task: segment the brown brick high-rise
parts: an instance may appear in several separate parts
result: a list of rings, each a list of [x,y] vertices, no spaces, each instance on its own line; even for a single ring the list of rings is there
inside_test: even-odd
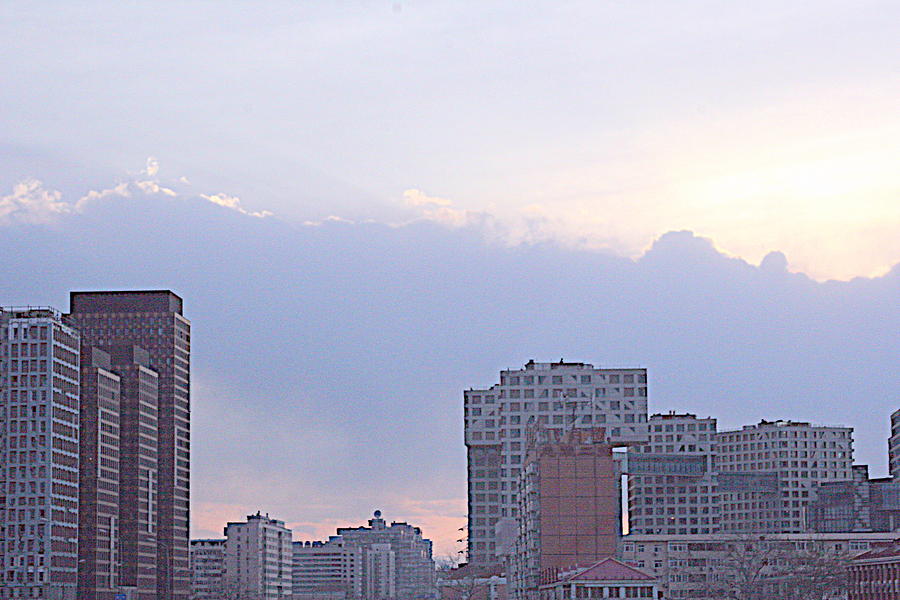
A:
[[[158,470],[158,374],[149,368],[149,352],[137,346],[115,346],[107,349],[111,357],[112,368],[121,378],[120,420],[121,442],[120,481],[120,530],[121,580],[123,586],[134,589],[133,600],[156,600],[157,586]]]
[[[82,346],[81,361],[80,438],[78,556],[78,600],[105,600],[114,597],[120,586],[120,555],[119,534],[120,512],[120,379],[111,369],[109,354],[95,347]]]
[[[578,566],[590,565],[607,557],[615,556],[620,528],[619,483],[611,447],[603,428],[573,429],[561,435],[556,432],[539,429],[533,432],[519,485],[519,537],[515,562],[514,598],[537,598],[537,589],[543,579],[551,580],[559,571]]]
[[[190,593],[189,559],[190,401],[190,323],[182,314],[182,299],[170,291],[128,291],[72,292],[70,296],[71,313],[86,343],[101,346],[137,345],[149,352],[150,368],[158,373],[158,515],[156,531],[157,547],[157,599],[162,600],[188,600]]]

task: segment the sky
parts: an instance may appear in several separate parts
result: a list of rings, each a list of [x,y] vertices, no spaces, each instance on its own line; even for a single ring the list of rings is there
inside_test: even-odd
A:
[[[284,519],[306,540],[364,521],[374,509],[423,526],[443,553],[452,551],[465,514],[465,467],[461,415],[462,389],[496,383],[498,370],[535,360],[573,360],[650,368],[650,411],[685,410],[719,417],[722,426],[735,427],[763,418],[793,418],[855,426],[857,458],[884,474],[888,414],[898,407],[900,272],[900,53],[895,37],[900,8],[895,2],[647,2],[573,2],[115,3],[5,2],[0,10],[0,251],[0,304],[52,304],[64,309],[70,288],[170,288],[182,295],[195,329],[193,526],[197,535],[218,535],[223,523],[261,509]]]

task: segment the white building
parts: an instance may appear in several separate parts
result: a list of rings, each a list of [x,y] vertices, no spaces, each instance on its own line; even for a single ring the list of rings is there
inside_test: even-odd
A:
[[[293,593],[292,600],[347,600],[362,596],[363,574],[362,548],[358,546],[346,547],[342,536],[332,536],[326,541],[299,541],[293,543]]]
[[[225,549],[225,539],[195,539],[190,542],[191,596],[192,600],[220,600],[224,594],[223,582]]]
[[[743,580],[763,590],[770,585],[775,591],[790,574],[797,557],[810,556],[851,558],[867,551],[873,544],[892,540],[896,536],[890,533],[768,534],[719,534],[705,535],[627,535],[621,541],[621,560],[646,572],[656,578],[667,600],[690,598],[697,600],[721,600],[724,596],[722,589]],[[784,597],[773,591],[769,598]]]
[[[517,482],[527,448],[529,427],[540,424],[544,429],[562,431],[566,429],[604,427],[609,441],[616,446],[635,445],[647,441],[647,372],[643,368],[609,369],[595,368],[592,364],[574,362],[540,363],[530,361],[521,369],[500,371],[500,382],[484,389],[471,389],[464,392],[465,435],[468,458],[468,558],[470,564],[484,565],[498,562],[494,529],[498,519],[517,516]]]
[[[51,308],[0,308],[0,465],[0,489],[5,502],[0,508],[0,598],[27,597],[75,599],[77,582],[79,498],[79,365],[80,337],[78,332],[64,322],[61,313]]]
[[[807,506],[811,501],[815,486],[820,483],[853,479],[852,427],[813,425],[806,422],[780,421],[765,421],[736,430],[718,432],[717,437],[718,469],[718,488],[722,504],[722,531],[797,533],[805,531]]]
[[[393,522],[388,525],[381,516],[380,511],[376,511],[373,518],[368,521],[368,527],[342,528],[326,542],[298,542],[294,544],[294,588],[296,597],[305,600],[400,600],[433,599],[435,594],[435,571],[431,541],[422,537],[421,529],[402,522]]]
[[[225,547],[223,584],[225,589],[253,600],[279,600],[292,597],[292,560],[291,531],[285,527],[283,522],[258,513],[254,515],[249,515],[246,522],[229,522],[225,528]]]
[[[709,534],[720,530],[720,504],[716,476],[716,418],[699,418],[692,414],[670,413],[652,415],[648,421],[650,442],[629,454],[627,464],[629,499],[629,532],[641,534]]]

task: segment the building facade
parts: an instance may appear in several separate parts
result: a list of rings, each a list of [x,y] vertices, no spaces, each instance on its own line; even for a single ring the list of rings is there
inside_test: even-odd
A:
[[[813,497],[814,489],[819,483],[852,480],[853,446],[852,427],[822,426],[790,421],[762,421],[755,425],[748,425],[739,430],[719,432],[716,437],[718,458],[718,489],[722,504],[721,532],[736,532],[800,533],[806,530],[806,510]]]
[[[629,452],[625,470],[628,476],[628,496],[629,532],[641,534],[705,534],[716,533],[720,530],[721,506],[717,483],[716,418],[699,418],[695,415],[670,413],[652,415],[648,421],[650,442]]]
[[[814,561],[820,566],[831,567],[835,573],[849,565],[850,559],[867,551],[876,544],[890,541],[894,536],[888,533],[780,534],[735,534],[722,533],[706,535],[627,535],[621,541],[621,560],[646,572],[656,578],[667,600],[690,598],[697,600],[717,600],[732,597],[736,590],[753,590],[757,597],[774,598],[792,597],[784,594],[784,586],[789,585],[792,573],[809,573],[808,566],[797,561]],[[837,581],[836,588],[846,593],[846,581]]]
[[[872,549],[856,557],[851,564],[848,600],[895,600],[900,597],[900,542],[895,542],[873,545]]]
[[[132,590],[132,600],[155,600],[157,596],[157,567],[158,553],[157,540],[158,514],[158,374],[150,368],[149,352],[137,346],[107,346],[112,370],[119,376],[121,386],[119,427],[120,431],[120,505],[119,518],[121,569],[120,579],[123,586]]]
[[[223,580],[225,564],[225,539],[195,539],[190,542],[191,596],[191,600],[228,600]]]
[[[225,526],[225,537],[223,587],[229,593],[235,594],[239,597],[255,600],[281,600],[292,596],[292,558],[291,531],[285,527],[284,522],[259,513],[248,516],[246,522],[231,522]]]
[[[593,563],[615,555],[621,522],[619,478],[612,451],[602,426],[592,429],[573,429],[561,435],[553,431],[546,432],[551,438],[538,443],[528,451],[519,486],[519,533],[512,567],[513,597],[518,599],[537,598],[540,585],[547,573]]]
[[[103,347],[136,345],[146,350],[149,356],[149,367],[158,375],[158,453],[156,491],[157,520],[154,526],[156,541],[156,597],[160,600],[187,600],[190,590],[188,551],[190,470],[190,322],[182,315],[182,299],[170,291],[141,291],[127,292],[106,291],[102,292],[71,292],[70,297],[70,316],[87,344]]]
[[[662,600],[663,596],[654,577],[610,556],[589,566],[562,571],[543,582],[540,588],[540,600],[600,599],[621,598],[628,598],[636,600]]]
[[[36,597],[70,599],[76,598],[78,553],[80,397],[80,337],[78,331],[65,322],[62,314],[54,308],[0,308],[0,460],[0,557],[3,567],[0,573],[0,598]]]
[[[388,525],[382,517],[380,511],[375,511],[373,518],[368,521],[368,527],[340,528],[336,531],[348,550],[358,552],[362,565],[362,583],[352,587],[362,590],[361,600],[412,600],[433,598],[435,593],[435,567],[432,554],[432,542],[423,537],[421,529],[404,522],[392,522]]]
[[[541,363],[529,361],[522,369],[500,371],[500,382],[484,389],[471,389],[464,392],[465,437],[468,467],[468,563],[481,566],[497,563],[497,541],[494,534],[496,523],[505,517],[516,518],[518,513],[517,487],[527,448],[528,429],[539,425],[548,430],[560,432],[568,429],[604,427],[610,444],[620,446],[641,444],[647,441],[647,369],[600,369],[590,364],[573,362]]]
[[[109,354],[95,347],[82,346],[81,359],[79,503],[78,546],[78,600],[106,600],[121,591],[120,512],[120,377],[112,372]]]
[[[891,435],[888,441],[889,457],[889,470],[890,476],[896,480],[900,481],[900,409],[891,414],[890,420],[891,422]]]
[[[345,546],[342,536],[332,536],[326,541],[299,541],[293,543],[293,555],[292,578],[293,600],[347,600],[361,597],[363,588],[363,571],[362,548],[358,546]]]
[[[293,583],[294,597],[306,600],[402,600],[433,599],[435,595],[435,571],[431,541],[423,537],[420,529],[403,522],[386,523],[377,510],[367,527],[339,528],[336,535],[323,542],[294,542],[293,547]]]
[[[814,489],[813,498],[807,510],[808,530],[816,532],[863,532],[867,531],[884,532],[900,530],[900,483],[891,478],[869,479],[867,465],[855,465],[852,469],[854,480],[820,483]]]

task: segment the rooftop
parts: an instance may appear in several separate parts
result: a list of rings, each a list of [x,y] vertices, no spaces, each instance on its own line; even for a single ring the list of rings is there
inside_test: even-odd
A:
[[[578,570],[561,573],[557,581],[561,582],[618,581],[655,581],[654,577],[611,557],[608,557],[586,568]]]

